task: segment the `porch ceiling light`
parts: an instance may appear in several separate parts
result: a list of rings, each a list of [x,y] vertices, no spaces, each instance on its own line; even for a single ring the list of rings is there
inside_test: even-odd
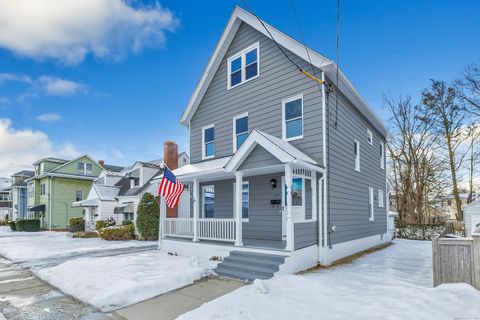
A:
[[[270,180],[270,183],[273,189],[275,189],[277,186],[277,180],[273,178],[273,179]]]

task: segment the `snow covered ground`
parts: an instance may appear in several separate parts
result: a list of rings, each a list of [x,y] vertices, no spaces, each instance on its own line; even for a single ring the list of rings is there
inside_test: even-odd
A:
[[[480,314],[480,292],[466,284],[450,284],[432,288],[431,253],[431,241],[395,240],[391,247],[365,256],[348,265],[325,269],[302,275],[292,275],[278,276],[273,279],[244,287],[208,303],[197,309],[180,316],[177,320],[218,319],[230,320],[259,319],[265,320],[294,319],[450,319],[477,319]]]
[[[109,257],[87,257],[70,260],[52,268],[32,269],[35,274],[67,294],[92,305],[104,311],[109,311],[133,304],[190,284],[206,275],[215,267],[216,263],[209,261],[193,258],[172,256],[156,250]]]
[[[96,252],[120,249],[143,247],[155,245],[157,242],[135,241],[107,241],[98,238],[88,239],[74,239],[67,236],[65,232],[14,232],[10,231],[9,227],[0,227],[0,254],[14,262],[22,262],[24,266],[35,265],[50,259],[62,259],[78,255]]]

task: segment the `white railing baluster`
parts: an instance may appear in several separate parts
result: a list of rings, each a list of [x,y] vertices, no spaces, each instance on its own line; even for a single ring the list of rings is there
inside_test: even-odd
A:
[[[199,239],[234,242],[235,240],[235,225],[236,223],[234,219],[212,218],[202,218],[198,220],[197,230]],[[166,218],[162,223],[163,232],[165,236],[176,237],[193,238],[194,226],[194,222],[193,218]]]

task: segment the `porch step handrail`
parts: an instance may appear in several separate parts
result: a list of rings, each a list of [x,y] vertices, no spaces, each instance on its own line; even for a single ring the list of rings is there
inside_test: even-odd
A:
[[[201,218],[197,220],[197,239],[220,241],[235,242],[236,233],[235,229],[236,222],[234,218]],[[166,218],[162,220],[162,232],[163,236],[189,238],[194,238],[194,218]]]

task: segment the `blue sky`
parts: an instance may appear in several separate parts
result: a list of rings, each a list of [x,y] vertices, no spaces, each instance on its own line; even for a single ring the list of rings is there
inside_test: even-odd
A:
[[[188,150],[187,130],[177,122],[220,36],[234,6],[241,1],[161,1],[160,5],[155,1],[119,3],[115,10],[103,7],[92,10],[74,0],[70,6],[60,5],[58,10],[48,10],[48,21],[60,21],[49,27],[30,17],[26,20],[21,5],[0,4],[0,20],[28,21],[27,28],[11,22],[9,37],[0,36],[0,120],[0,149],[9,151],[9,158],[0,158],[0,176],[28,165],[33,158],[49,154],[67,157],[85,153],[114,164],[126,165],[135,160],[149,160],[162,157],[164,139],[175,139],[182,150]],[[471,63],[480,63],[480,2],[476,1],[342,1],[341,16],[340,66],[367,101],[386,120],[389,114],[382,107],[382,94],[417,96],[431,78],[449,80],[459,76],[463,67]],[[296,6],[308,46],[330,58],[335,59],[335,34],[336,0],[304,1],[296,0]],[[268,1],[248,0],[250,5],[262,19],[295,38],[300,38],[289,0]],[[144,21],[129,20],[133,10],[143,10]],[[52,39],[65,23],[72,31]],[[36,5],[32,11],[39,15],[45,12],[44,6]],[[70,14],[74,17],[69,22],[60,19]]]

